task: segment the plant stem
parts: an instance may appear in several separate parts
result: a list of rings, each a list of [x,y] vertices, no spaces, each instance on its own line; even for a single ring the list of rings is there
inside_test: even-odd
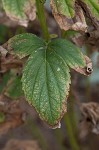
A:
[[[64,138],[63,133],[61,129],[57,129],[53,131],[55,132],[54,133],[56,137],[57,143],[58,146],[60,150],[66,150],[66,148],[63,144]]]
[[[63,30],[61,30],[61,34],[62,38],[64,38],[65,39],[67,32]]]
[[[71,122],[68,114],[66,114],[64,118],[65,124],[66,124],[67,132],[68,135],[70,140],[70,145],[71,143],[72,150],[80,150],[80,149],[76,141],[73,131],[71,124]]]
[[[36,0],[36,4],[37,12],[40,23],[43,33],[44,40],[45,38],[47,42],[50,38],[50,36],[48,31],[48,27],[46,21],[45,13],[44,9],[44,5],[43,2],[42,4],[40,0]]]
[[[77,120],[75,110],[75,98],[72,92],[72,91],[71,89],[70,95],[70,99],[69,108],[69,112],[68,112],[70,119],[73,131],[75,135],[78,135],[77,124]]]
[[[38,140],[38,141],[40,145],[43,150],[47,150],[48,148],[47,140],[46,139],[42,133],[42,132],[39,127],[37,123],[34,121],[33,120],[31,117],[28,117],[26,124],[28,129],[29,129],[32,134],[33,138]]]

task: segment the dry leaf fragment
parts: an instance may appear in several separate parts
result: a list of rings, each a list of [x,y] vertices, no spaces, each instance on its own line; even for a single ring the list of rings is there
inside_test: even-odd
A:
[[[16,68],[22,68],[24,63],[21,59],[20,61],[16,56],[8,54],[8,56],[6,55],[6,51],[3,51],[1,55],[0,69],[0,73],[4,73],[11,69]]]
[[[4,95],[0,95],[0,112],[3,112],[5,114],[5,118],[4,122],[0,123],[0,135],[5,134],[9,129],[16,128],[18,126],[19,126],[24,123],[23,116],[24,116],[26,112],[25,111],[21,109],[20,102],[21,101],[12,101],[11,99]]]
[[[86,75],[90,75],[92,72],[93,71],[91,59],[85,55],[85,57],[86,67],[82,68],[81,67],[75,68],[73,69],[76,71],[82,74]]]
[[[64,10],[68,9],[67,8],[70,9],[67,7],[70,7],[71,11],[74,10],[75,10],[73,15],[70,16],[70,15],[61,12],[61,10],[59,10],[54,0],[51,0],[51,1],[50,5],[51,3],[52,12],[61,29],[67,30],[72,29],[70,30],[82,31],[86,32],[87,30],[87,26],[83,12],[82,8],[74,1],[72,3],[71,7],[67,5],[66,6],[66,1],[65,3],[66,7]],[[61,0],[60,3],[61,5],[65,5],[61,3]],[[71,3],[70,1],[69,3]]]
[[[8,52],[8,51],[1,46],[0,47],[0,52],[2,56],[6,56]]]
[[[94,133],[99,134],[99,104],[94,102],[88,102],[90,103],[85,103],[81,104],[81,105],[80,109],[83,116],[83,120],[81,121],[80,128],[82,137],[87,135],[89,132],[93,132]]]
[[[10,139],[12,140],[8,141],[4,149],[2,150],[40,150],[39,146],[37,142],[33,140],[24,140]]]
[[[11,54],[11,52],[9,51],[7,51],[7,43],[3,44],[5,45],[0,46],[0,57],[1,55],[0,62],[0,73],[4,73],[11,69],[17,68],[21,69],[19,68],[22,68],[25,61],[25,59],[23,60],[18,59],[15,55]]]
[[[88,44],[90,46],[91,50],[95,51],[99,51],[99,30],[95,30],[95,31],[89,33],[89,36],[87,40],[86,39],[86,44]]]

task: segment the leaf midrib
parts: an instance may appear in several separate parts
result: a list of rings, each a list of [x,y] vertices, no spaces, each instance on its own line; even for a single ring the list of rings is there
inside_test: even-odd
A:
[[[49,102],[50,110],[51,116],[51,120],[53,123],[53,119],[54,120],[52,111],[51,107],[51,103],[49,97],[48,85],[47,80],[48,80],[47,75],[48,75],[47,72],[47,47],[45,50],[45,69],[46,79],[46,83],[47,89],[46,87],[47,91],[47,95]]]

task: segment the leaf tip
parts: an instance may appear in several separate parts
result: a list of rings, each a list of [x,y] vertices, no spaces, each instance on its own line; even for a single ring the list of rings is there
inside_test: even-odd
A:
[[[49,128],[56,129],[58,128],[59,130],[61,127],[61,123],[59,122],[58,124],[53,127],[51,127]]]

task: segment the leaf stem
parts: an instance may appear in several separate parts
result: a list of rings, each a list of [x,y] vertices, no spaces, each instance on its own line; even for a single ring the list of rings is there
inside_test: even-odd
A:
[[[64,121],[66,125],[67,131],[70,141],[71,146],[73,150],[80,150],[79,146],[78,145],[74,136],[73,130],[71,124],[70,118],[68,114],[67,113],[64,117]]]
[[[72,89],[70,93],[70,99],[69,108],[68,112],[69,111],[68,113],[70,118],[71,123],[74,134],[74,135],[78,135],[77,123],[77,119],[75,111],[75,105],[74,107],[75,103],[75,98],[72,92]]]
[[[43,36],[46,41],[47,41],[51,38],[50,37],[48,30],[48,26],[47,26],[45,14],[44,9],[44,2],[43,4],[40,0],[36,0],[36,3],[37,13],[40,23],[43,33]]]
[[[66,148],[63,144],[64,139],[64,135],[61,129],[55,129],[54,132],[57,142],[57,144],[60,150],[66,150]]]

